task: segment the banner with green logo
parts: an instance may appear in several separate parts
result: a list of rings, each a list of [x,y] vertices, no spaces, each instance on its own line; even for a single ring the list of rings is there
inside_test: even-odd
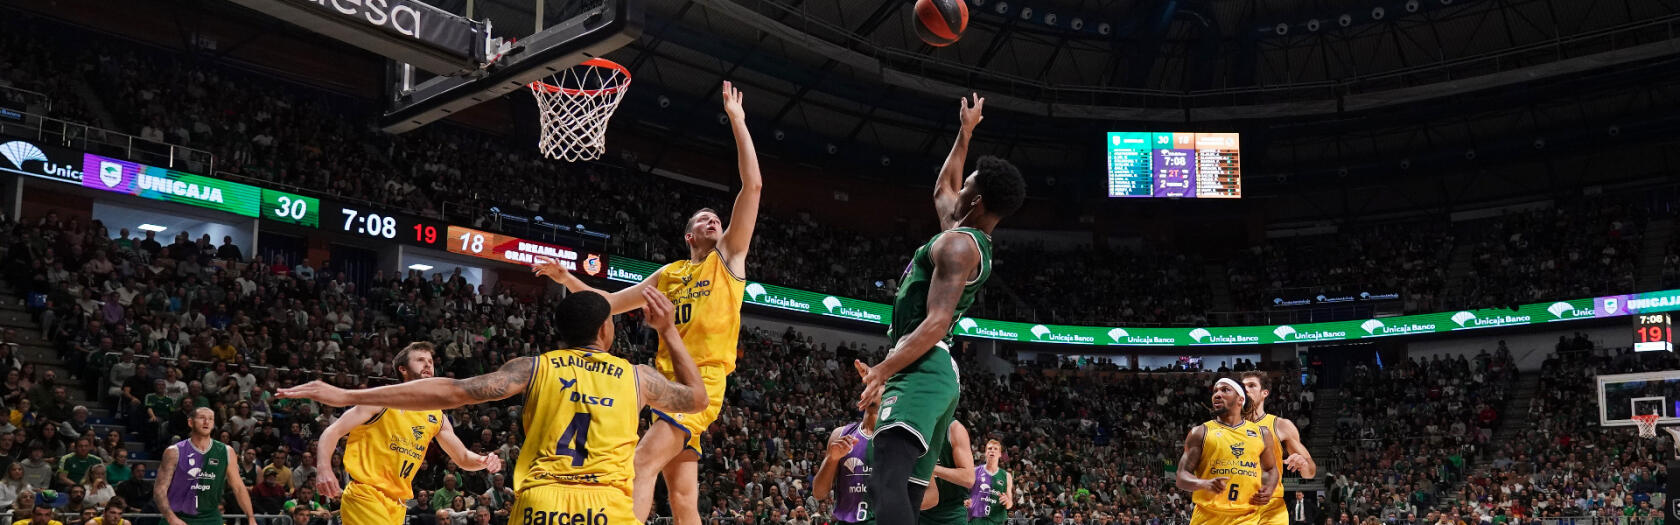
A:
[[[1680,290],[1521,305],[1518,309],[1501,308],[1455,311],[1361,320],[1283,325],[1216,327],[1109,327],[1038,324],[965,317],[952,330],[960,336],[1030,343],[1106,346],[1210,346],[1306,343],[1324,341],[1340,341],[1528,325],[1628,315],[1641,310],[1680,309]],[[744,303],[792,311],[883,324],[891,321],[890,305],[754,282],[747,283]],[[609,279],[636,284],[656,272],[662,265],[615,255],[610,262]]]

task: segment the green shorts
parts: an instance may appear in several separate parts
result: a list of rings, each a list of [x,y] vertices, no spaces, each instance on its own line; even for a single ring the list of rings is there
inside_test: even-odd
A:
[[[971,525],[1001,525],[1008,522],[1007,512],[1001,512],[989,516],[970,519],[968,523]]]
[[[922,453],[911,473],[910,482],[926,486],[933,478],[933,470],[942,452],[948,445],[948,433],[960,395],[957,365],[942,341],[927,352],[918,360],[886,381],[876,431],[877,436],[888,429],[900,427],[910,431],[923,446]],[[873,439],[869,456],[873,458]]]

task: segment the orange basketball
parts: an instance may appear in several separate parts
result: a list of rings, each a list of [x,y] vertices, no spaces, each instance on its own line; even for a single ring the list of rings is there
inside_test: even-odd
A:
[[[917,0],[915,6],[916,28],[918,36],[927,44],[937,47],[949,46],[959,40],[966,27],[968,20],[968,11],[964,0]]]

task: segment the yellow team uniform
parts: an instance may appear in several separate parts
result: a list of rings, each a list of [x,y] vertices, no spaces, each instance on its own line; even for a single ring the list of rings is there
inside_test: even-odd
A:
[[[1259,508],[1249,503],[1249,499],[1260,488],[1262,467],[1259,462],[1264,446],[1259,425],[1246,421],[1238,427],[1229,427],[1215,419],[1204,423],[1205,430],[1197,476],[1204,479],[1219,477],[1229,477],[1224,493],[1216,494],[1206,491],[1195,491],[1192,497],[1195,506],[1190,525],[1258,525]]]
[[[673,302],[675,323],[685,345],[695,361],[706,389],[709,401],[705,410],[692,414],[669,414],[653,409],[654,415],[683,429],[688,435],[686,447],[700,454],[700,436],[719,415],[729,374],[735,369],[745,282],[728,269],[719,251],[713,250],[698,263],[688,260],[673,262],[661,268],[655,275],[653,286]],[[662,339],[656,360],[656,366],[668,379],[676,380],[668,349]]]
[[[1261,508],[1260,525],[1289,525],[1289,516],[1283,497],[1280,479],[1280,488],[1276,490],[1268,503]],[[1266,429],[1273,438],[1271,445],[1277,447],[1278,453],[1276,467],[1280,476],[1284,473],[1282,462],[1285,454],[1276,429],[1277,416],[1271,414],[1267,414],[1253,424]]]
[[[537,525],[625,525],[637,523],[632,506],[633,463],[641,406],[635,369],[626,359],[586,348],[552,350],[536,358],[522,416],[526,434],[514,475],[515,501],[509,523]]]
[[[444,415],[441,411],[410,411],[394,409],[383,409],[366,423],[354,427],[349,433],[344,456],[344,463],[351,482],[344,489],[341,500],[341,514],[345,523],[353,525],[400,525],[404,522],[407,509],[403,503],[412,497],[412,480],[434,437],[441,429]]]

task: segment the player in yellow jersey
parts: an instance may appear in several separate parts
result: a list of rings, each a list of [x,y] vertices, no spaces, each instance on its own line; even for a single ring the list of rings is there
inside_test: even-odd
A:
[[[315,487],[321,495],[338,499],[341,495],[337,476],[332,474],[331,459],[340,439],[348,434],[343,463],[351,481],[342,491],[341,511],[345,522],[356,525],[401,525],[406,514],[405,501],[413,497],[411,486],[413,477],[434,437],[453,461],[466,471],[501,471],[502,461],[496,454],[482,455],[471,452],[455,434],[451,422],[440,410],[412,411],[384,408],[373,405],[357,405],[345,411],[319,438],[316,454],[318,471]],[[431,343],[413,342],[399,352],[392,363],[404,382],[433,377],[434,348]]]
[[[720,414],[728,377],[735,367],[746,272],[745,263],[756,222],[762,182],[755,149],[745,121],[741,92],[725,81],[722,96],[736,142],[742,187],[734,203],[729,227],[725,229],[717,213],[707,207],[691,215],[684,233],[691,257],[668,264],[636,285],[610,294],[593,289],[551,259],[539,259],[533,271],[557,281],[573,292],[596,291],[607,297],[615,314],[643,306],[643,289],[654,289],[674,303],[676,325],[698,366],[707,390],[709,405],[697,414],[676,414],[655,409],[655,422],[641,439],[636,452],[635,513],[642,519],[651,511],[654,486],[659,475],[663,473],[676,525],[699,525],[698,498],[698,464],[701,435]],[[669,344],[661,344],[655,364],[668,379],[674,377]]]
[[[1316,464],[1301,441],[1299,430],[1291,420],[1266,413],[1265,404],[1269,397],[1268,376],[1262,372],[1250,371],[1241,375],[1245,392],[1254,406],[1251,417],[1246,418],[1271,432],[1280,448],[1281,467],[1298,473],[1304,478],[1313,478],[1316,474]],[[1288,525],[1290,520],[1281,489],[1273,493],[1273,498],[1262,508],[1261,525]]]
[[[1190,525],[1258,525],[1262,508],[1277,490],[1281,476],[1278,457],[1279,452],[1270,431],[1246,419],[1255,409],[1238,381],[1222,377],[1214,385],[1212,397],[1213,419],[1192,428],[1187,436],[1177,472],[1176,487],[1191,493],[1195,506]]]
[[[429,378],[370,389],[345,390],[317,381],[278,391],[281,398],[311,399],[331,406],[370,405],[406,410],[438,410],[503,399],[525,393],[522,421],[526,434],[514,475],[515,502],[509,522],[519,524],[627,525],[641,522],[632,512],[633,462],[641,406],[647,406],[669,413],[695,413],[707,407],[705,384],[673,321],[673,304],[651,288],[643,292],[648,323],[669,347],[676,381],[667,380],[658,370],[609,354],[615,334],[608,301],[601,295],[590,291],[571,294],[557,306],[560,336],[569,346],[536,356],[513,358],[494,372],[465,379]]]

